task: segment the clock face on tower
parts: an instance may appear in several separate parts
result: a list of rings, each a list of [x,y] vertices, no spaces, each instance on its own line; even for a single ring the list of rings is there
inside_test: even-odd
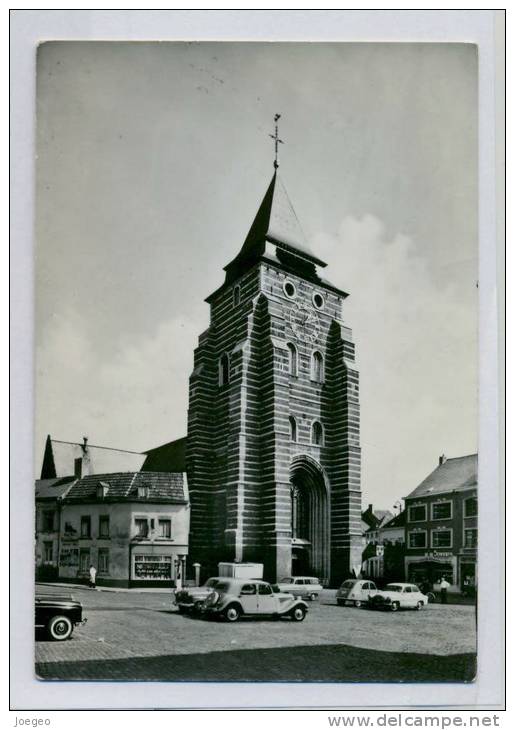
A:
[[[304,304],[295,303],[290,311],[289,318],[292,329],[298,339],[305,342],[315,342],[320,332],[320,322],[318,316],[312,308]]]

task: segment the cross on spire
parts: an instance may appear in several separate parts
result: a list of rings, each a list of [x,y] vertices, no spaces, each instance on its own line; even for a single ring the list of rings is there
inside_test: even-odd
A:
[[[283,140],[279,139],[278,132],[278,121],[282,115],[276,113],[274,117],[275,127],[275,134],[268,134],[274,141],[275,154],[274,163],[273,162],[275,170],[279,167],[278,156],[278,144],[284,144]]]

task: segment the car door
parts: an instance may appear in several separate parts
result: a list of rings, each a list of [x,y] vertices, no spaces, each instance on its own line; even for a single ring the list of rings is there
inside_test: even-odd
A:
[[[258,591],[257,598],[257,610],[259,614],[272,614],[276,612],[277,608],[278,600],[270,585],[265,583],[260,583],[257,587]]]
[[[364,581],[361,585],[360,595],[360,599],[358,600],[367,601],[368,597],[370,593],[370,582],[368,581]]]
[[[369,584],[370,587],[369,592],[369,596],[372,596],[376,594],[377,592],[377,588],[374,582],[370,581]]]
[[[414,602],[413,599],[412,590],[411,586],[404,586],[402,592],[401,601],[401,605],[408,607],[412,606]]]
[[[255,583],[247,583],[242,586],[240,590],[239,599],[240,603],[245,614],[254,614],[258,613],[258,602],[257,587]]]
[[[301,578],[296,578],[294,584],[292,587],[292,594],[296,596],[301,596],[305,591],[305,580]]]

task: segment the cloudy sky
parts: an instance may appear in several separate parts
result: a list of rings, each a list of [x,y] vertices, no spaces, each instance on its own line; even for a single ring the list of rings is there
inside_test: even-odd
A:
[[[223,282],[222,268],[238,252],[273,172],[271,132],[274,112],[281,112],[281,175],[313,251],[328,263],[327,278],[350,293],[343,316],[353,329],[361,372],[363,501],[388,509],[436,466],[439,453],[454,457],[476,451],[477,309],[476,48],[466,44],[46,43],[38,52],[36,468],[40,468],[45,436],[74,441],[88,434],[91,443],[142,451],[185,434],[188,380],[197,336],[208,324],[208,305],[202,300]]]

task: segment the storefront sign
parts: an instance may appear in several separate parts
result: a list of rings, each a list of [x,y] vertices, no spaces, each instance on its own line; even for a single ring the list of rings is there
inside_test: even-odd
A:
[[[427,552],[425,553],[425,557],[434,558],[448,558],[453,556],[453,552],[439,552],[435,550],[433,551]]]
[[[134,578],[141,580],[171,580],[172,574],[172,560],[171,556],[148,555],[134,555]]]
[[[79,550],[76,548],[68,548],[62,547],[60,555],[60,566],[65,567],[78,567],[79,563]]]

